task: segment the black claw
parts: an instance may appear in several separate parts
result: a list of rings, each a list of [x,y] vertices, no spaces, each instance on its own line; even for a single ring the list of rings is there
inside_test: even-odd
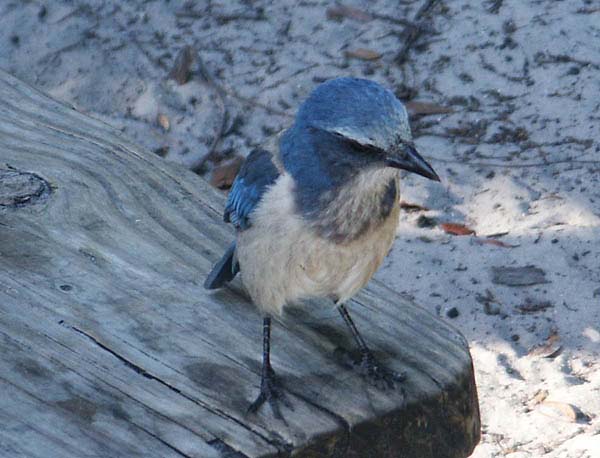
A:
[[[373,386],[384,391],[387,389],[396,389],[403,393],[404,391],[400,384],[406,380],[405,374],[391,370],[386,366],[380,363],[374,355],[367,349],[360,352],[351,352],[338,348],[335,353],[340,363],[347,368],[356,372],[368,383]]]
[[[285,421],[281,413],[279,403],[281,403],[292,410],[294,410],[287,396],[273,370],[271,369],[261,378],[261,389],[260,393],[254,402],[252,402],[248,408],[248,413],[256,413],[265,402],[268,402],[272,410],[274,415],[277,419]]]
[[[375,358],[369,350],[363,351],[361,360],[359,366],[359,370],[362,376],[372,385],[382,390],[389,389],[396,389],[396,385],[404,381],[406,377],[404,373],[399,373],[390,369],[383,365]]]
[[[261,375],[261,384],[260,393],[254,402],[252,402],[248,408],[248,413],[256,413],[267,400],[275,417],[287,424],[281,413],[279,402],[283,403],[289,409],[293,410],[292,404],[288,399],[277,377],[270,364],[270,329],[271,321],[270,317],[266,316],[263,322],[263,365]]]
[[[358,331],[349,313],[343,304],[339,304],[338,309],[344,321],[350,330],[354,338],[361,353],[360,360],[354,362],[353,366],[358,368],[359,373],[371,384],[382,390],[388,389],[395,389],[397,384],[405,380],[405,375],[394,371],[381,364],[373,355],[367,346],[364,340]],[[400,392],[405,393],[401,387]]]

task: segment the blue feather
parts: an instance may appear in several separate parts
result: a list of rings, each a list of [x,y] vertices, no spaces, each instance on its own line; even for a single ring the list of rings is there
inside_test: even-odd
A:
[[[251,223],[250,217],[254,209],[258,204],[267,187],[273,184],[279,175],[279,172],[272,161],[271,153],[265,150],[256,149],[251,152],[242,166],[231,188],[224,212],[224,220],[231,223],[240,230],[244,230],[250,227]]]

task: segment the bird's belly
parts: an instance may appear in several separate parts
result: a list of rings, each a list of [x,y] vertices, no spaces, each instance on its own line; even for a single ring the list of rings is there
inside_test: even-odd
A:
[[[380,266],[391,247],[395,236],[398,219],[398,211],[392,211],[388,218],[379,226],[351,243],[342,245],[326,241],[315,245],[315,251],[309,251],[305,261],[304,271],[306,276],[306,288],[304,294],[311,296],[311,289],[319,296],[325,296],[330,297],[341,303],[349,299],[367,283]]]
[[[399,209],[397,203],[387,218],[358,239],[346,244],[340,244],[319,236],[298,216],[279,214],[275,207],[270,207],[269,214],[261,215],[259,208],[252,227],[238,235],[237,255],[240,263],[242,282],[256,305],[266,313],[280,314],[285,304],[314,297],[328,297],[341,302],[347,300],[366,284],[379,267],[393,243],[398,222]],[[281,208],[286,208],[285,200],[280,200]]]

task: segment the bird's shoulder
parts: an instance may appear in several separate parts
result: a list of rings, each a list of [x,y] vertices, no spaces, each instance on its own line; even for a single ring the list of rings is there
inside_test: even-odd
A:
[[[273,185],[282,172],[281,164],[276,153],[277,150],[260,148],[254,150],[248,155],[232,185],[224,211],[224,220],[233,224],[236,228],[243,230],[251,227],[251,215],[269,186]]]

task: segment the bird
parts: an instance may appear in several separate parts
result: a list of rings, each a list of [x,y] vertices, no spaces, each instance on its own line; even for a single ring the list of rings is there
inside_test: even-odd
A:
[[[270,362],[271,319],[281,315],[286,305],[313,298],[331,299],[350,331],[360,351],[359,371],[368,381],[378,386],[394,388],[404,376],[390,370],[376,359],[353,321],[345,304],[372,278],[393,245],[399,220],[399,187],[400,169],[437,181],[441,180],[429,163],[418,153],[413,140],[406,108],[390,90],[372,80],[349,77],[339,77],[325,81],[317,86],[299,108],[292,125],[274,138],[269,147],[256,148],[247,156],[232,185],[224,210],[224,220],[235,227],[237,236],[206,278],[203,286],[208,289],[222,288],[239,273],[242,284],[263,317],[263,348],[260,393],[247,410],[255,414],[267,401],[276,418],[283,419],[279,403],[292,408],[284,389]]]

